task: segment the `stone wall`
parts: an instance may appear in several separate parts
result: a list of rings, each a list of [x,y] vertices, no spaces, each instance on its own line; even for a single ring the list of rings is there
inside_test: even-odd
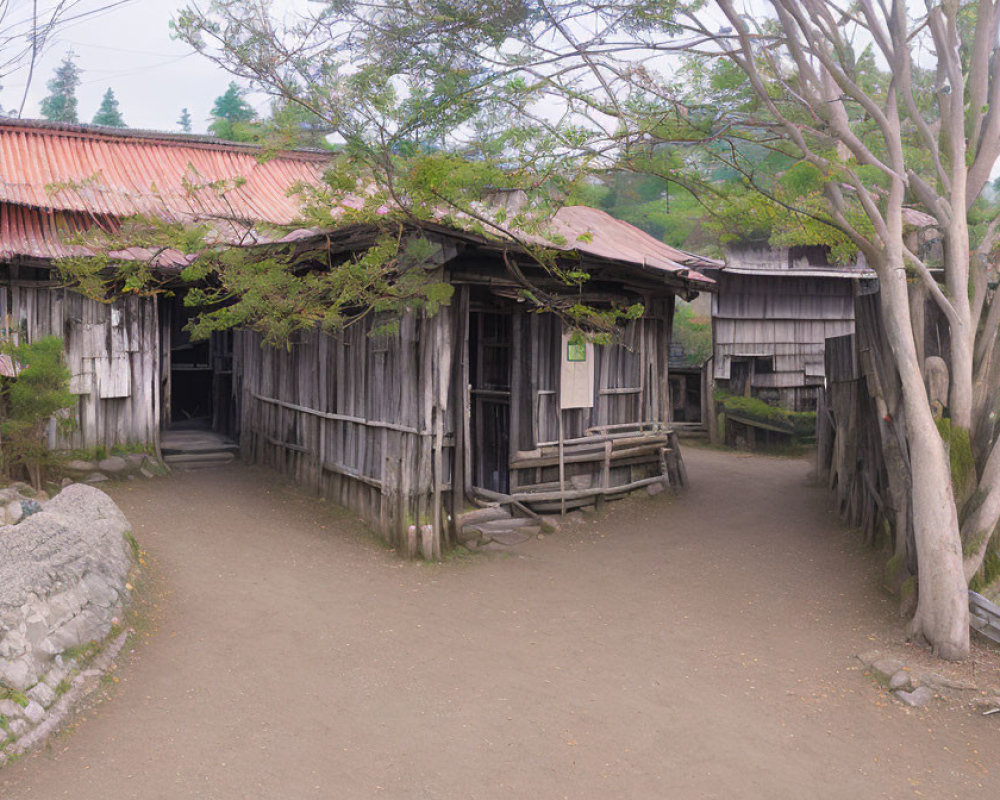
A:
[[[6,521],[18,515],[9,511],[14,503],[27,513],[15,524],[0,525],[0,750],[16,751],[17,741],[45,723],[60,694],[70,685],[81,665],[75,657],[90,643],[105,640],[121,617],[134,557],[128,521],[109,496],[94,487],[72,483],[51,500],[40,502],[9,494],[4,508]]]

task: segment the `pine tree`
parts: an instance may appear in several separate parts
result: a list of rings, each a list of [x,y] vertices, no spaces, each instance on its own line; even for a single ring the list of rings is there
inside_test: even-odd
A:
[[[192,119],[189,111],[186,107],[182,109],[181,115],[177,122],[183,133],[192,133]]]
[[[75,55],[70,51],[56,69],[53,77],[47,84],[50,94],[41,101],[41,113],[44,118],[53,121],[74,123],[78,121],[76,90],[80,82],[81,71],[74,62]]]
[[[231,82],[224,94],[216,98],[212,111],[212,121],[208,129],[221,138],[233,140],[248,140],[253,138],[246,129],[256,115],[254,109],[244,98],[244,91],[235,82]]]
[[[102,99],[100,106],[92,121],[96,125],[122,128],[127,127],[119,110],[119,104],[111,88],[108,88]]]

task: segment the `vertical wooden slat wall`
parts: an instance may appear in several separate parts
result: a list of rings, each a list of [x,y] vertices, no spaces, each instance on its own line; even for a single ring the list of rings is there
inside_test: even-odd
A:
[[[157,438],[159,423],[159,333],[155,300],[129,296],[110,304],[99,303],[67,290],[52,286],[17,283],[8,288],[10,309],[8,335],[16,341],[24,337],[29,343],[48,336],[59,336],[63,342],[66,363],[71,372],[71,390],[78,398],[75,429],[57,440],[56,446],[67,449],[89,449],[122,445],[153,445]]]
[[[315,329],[301,333],[287,350],[265,346],[258,334],[242,330],[234,334],[234,390],[239,394],[241,452],[247,461],[269,465],[334,502],[354,510],[394,547],[407,548],[409,526],[434,525],[434,549],[437,554],[449,542],[442,507],[449,508],[456,419],[452,409],[452,337],[459,326],[460,303],[429,318],[410,312],[402,317],[397,334],[371,336],[379,320],[370,316],[334,336]],[[441,456],[435,458],[436,429]]]

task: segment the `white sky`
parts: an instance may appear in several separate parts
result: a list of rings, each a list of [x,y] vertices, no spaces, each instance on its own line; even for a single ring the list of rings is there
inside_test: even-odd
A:
[[[206,59],[191,52],[186,44],[171,39],[168,22],[184,4],[183,0],[133,0],[130,4],[95,17],[68,24],[51,40],[34,76],[23,117],[38,117],[40,100],[47,94],[46,83],[68,50],[77,53],[76,63],[82,69],[82,82],[78,92],[80,122],[90,122],[107,87],[113,89],[128,127],[172,131],[178,130],[177,121],[184,106],[190,109],[194,132],[205,132],[214,99],[226,90],[231,76]],[[8,110],[19,106],[26,76],[23,70],[7,77],[0,92],[0,107]],[[256,105],[266,108],[266,101],[258,96]],[[99,0],[93,0],[92,7],[101,5]]]

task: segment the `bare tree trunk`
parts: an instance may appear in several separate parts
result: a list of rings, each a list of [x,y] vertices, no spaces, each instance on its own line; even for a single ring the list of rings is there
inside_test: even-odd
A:
[[[880,271],[881,299],[887,331],[901,378],[912,476],[913,521],[918,560],[918,606],[910,627],[910,636],[926,639],[940,657],[956,661],[969,653],[969,620],[958,518],[952,490],[949,460],[930,409],[916,353],[910,320],[905,275],[900,257],[896,267],[890,259],[888,268]]]
[[[952,427],[970,431],[972,427],[974,329],[968,288],[969,284],[969,232],[965,214],[956,211],[946,236],[945,257],[947,280],[951,303],[956,313],[959,325],[952,321],[950,339],[951,361],[950,367],[951,381],[949,401],[949,411]],[[964,196],[965,181],[956,181],[961,186],[961,196]]]
[[[987,461],[978,489],[980,501],[967,517],[962,529],[963,549],[965,553],[964,564],[965,581],[971,581],[982,565],[990,540],[994,536],[1000,515],[1000,447],[994,447]]]

